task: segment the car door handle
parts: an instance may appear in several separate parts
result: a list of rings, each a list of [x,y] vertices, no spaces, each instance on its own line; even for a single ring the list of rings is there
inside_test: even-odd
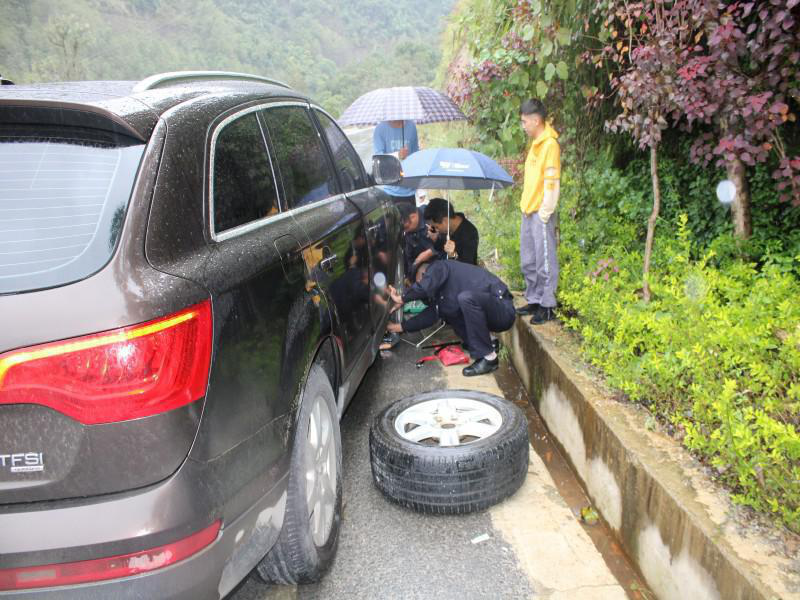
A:
[[[334,254],[322,259],[319,264],[321,269],[327,271],[331,271],[334,265],[338,259],[338,254]]]

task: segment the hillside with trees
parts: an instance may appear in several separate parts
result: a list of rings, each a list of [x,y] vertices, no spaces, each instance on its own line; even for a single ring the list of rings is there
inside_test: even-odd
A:
[[[444,18],[452,8],[453,0],[412,0],[390,4],[376,0],[279,2],[270,0],[73,0],[68,3],[49,0],[4,0],[0,5],[0,74],[16,82],[87,79],[139,79],[155,73],[174,70],[201,69],[240,71],[278,78],[309,94],[335,115],[362,93],[376,87],[395,85],[422,85],[431,83],[440,59],[440,36]]]

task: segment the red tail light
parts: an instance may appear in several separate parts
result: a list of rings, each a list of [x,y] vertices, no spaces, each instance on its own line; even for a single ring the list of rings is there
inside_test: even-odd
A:
[[[198,552],[213,542],[217,536],[222,522],[218,520],[205,529],[181,540],[155,548],[130,554],[85,561],[8,569],[0,569],[0,590],[16,590],[74,584],[124,577],[165,567],[178,562]]]
[[[177,313],[146,323],[111,331],[27,348],[0,355],[0,404],[37,404],[49,407],[86,424],[94,424],[129,420],[168,411],[196,401],[205,394],[210,363],[212,342],[211,302],[207,300]]]

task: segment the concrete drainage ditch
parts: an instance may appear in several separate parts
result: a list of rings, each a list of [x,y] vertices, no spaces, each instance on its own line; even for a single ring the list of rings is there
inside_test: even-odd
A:
[[[560,341],[567,336],[553,323],[535,329],[524,320],[518,319],[513,329],[502,336],[514,366],[542,420],[579,477],[586,492],[626,554],[632,557],[653,594],[661,600],[766,600],[800,598],[800,571],[797,557],[789,556],[779,541],[736,518],[736,509],[705,475],[697,464],[674,440],[645,428],[643,412],[612,399],[600,386],[570,351],[566,351]]]

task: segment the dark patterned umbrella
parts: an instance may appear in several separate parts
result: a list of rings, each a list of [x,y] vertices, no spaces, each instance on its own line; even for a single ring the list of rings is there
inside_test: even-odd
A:
[[[359,97],[346,109],[338,120],[341,127],[374,125],[382,121],[397,120],[412,120],[419,124],[459,120],[466,120],[465,116],[448,96],[427,87],[394,87],[376,89]]]

